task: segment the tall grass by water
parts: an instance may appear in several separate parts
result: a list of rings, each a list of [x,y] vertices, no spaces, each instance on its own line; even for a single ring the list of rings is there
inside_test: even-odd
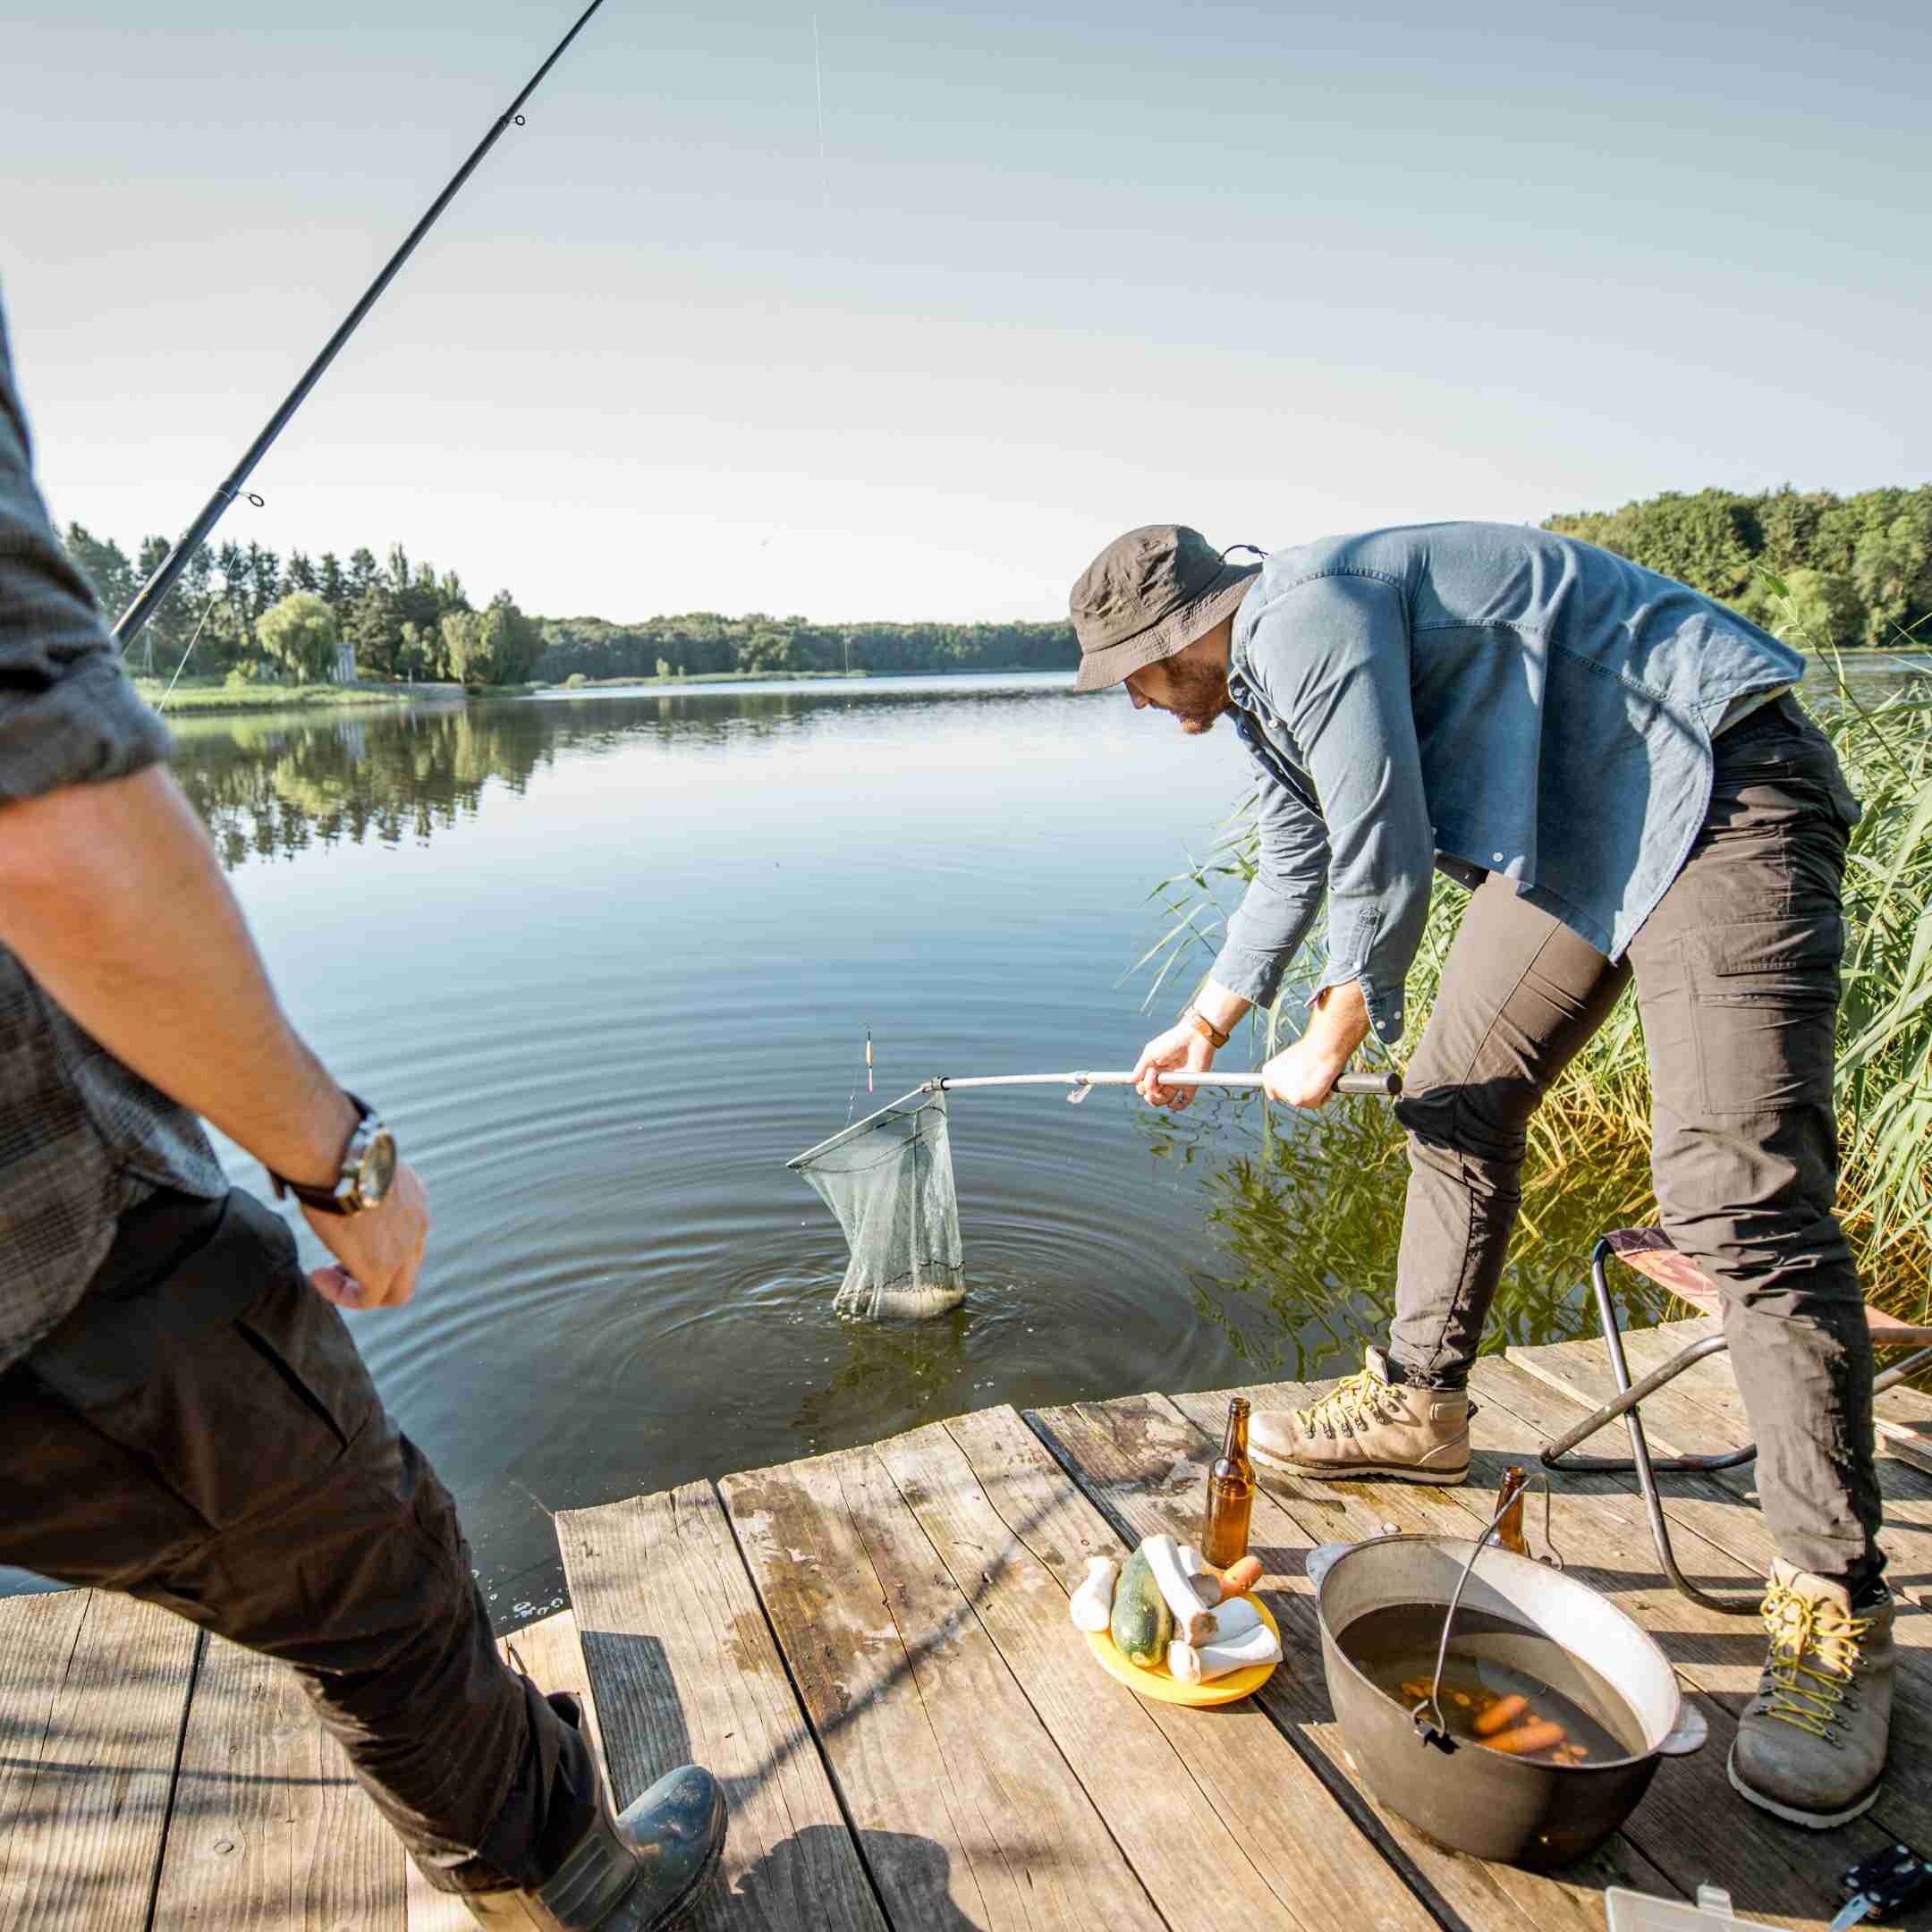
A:
[[[1932,676],[1909,670],[1901,686],[1877,699],[1863,695],[1835,651],[1818,649],[1802,691],[1865,809],[1851,839],[1845,892],[1846,936],[1836,1082],[1843,1157],[1838,1212],[1858,1253],[1868,1292],[1901,1317],[1932,1320]],[[1224,1169],[1211,1216],[1249,1282],[1272,1302],[1275,1318],[1304,1335],[1310,1326],[1358,1333],[1386,1321],[1393,1245],[1386,1223],[1403,1176],[1401,1131],[1386,1114],[1331,1106],[1299,1134],[1265,1134],[1260,1150]],[[1553,1242],[1575,1258],[1573,1272],[1555,1255],[1515,1270],[1517,1295],[1505,1284],[1488,1345],[1563,1332],[1562,1310],[1539,1307],[1557,1283],[1579,1281],[1591,1233],[1655,1219],[1648,1168],[1649,1085],[1641,1026],[1630,994],[1553,1089],[1532,1124],[1517,1260]],[[1207,857],[1156,888],[1167,927],[1141,963],[1157,969],[1153,992],[1219,949],[1224,902],[1255,873],[1258,837],[1247,806],[1225,824]],[[1468,894],[1441,881],[1406,992],[1412,1040],[1426,1025]],[[1288,1038],[1320,962],[1312,956],[1285,987],[1274,1013],[1255,1015],[1257,1058]],[[1635,1293],[1652,1319],[1682,1316],[1684,1309],[1653,1292]]]

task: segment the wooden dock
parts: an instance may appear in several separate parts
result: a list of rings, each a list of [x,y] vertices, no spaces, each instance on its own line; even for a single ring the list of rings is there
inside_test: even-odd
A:
[[[1462,1488],[1267,1482],[1252,1525],[1288,1657],[1257,1699],[1200,1713],[1142,1701],[1096,1669],[1065,1609],[1087,1562],[1155,1530],[1191,1531],[1229,1392],[975,1412],[877,1445],[559,1517],[573,1608],[507,1640],[540,1683],[589,1693],[620,1800],[689,1756],[724,1779],[733,1815],[724,1876],[690,1923],[708,1932],[1114,1931],[1429,1932],[1602,1932],[1612,1885],[1682,1899],[1715,1882],[1754,1920],[1819,1928],[1838,1911],[1841,1871],[1897,1838],[1932,1847],[1932,1401],[1903,1390],[1885,1398],[1881,1462],[1902,1657],[1889,1784],[1872,1814],[1828,1835],[1796,1831],[1745,1805],[1726,1784],[1725,1752],[1763,1656],[1757,1622],[1701,1613],[1663,1582],[1632,1486],[1606,1478],[1562,1479],[1555,1531],[1572,1571],[1607,1591],[1657,1636],[1710,1722],[1710,1746],[1665,1766],[1623,1833],[1584,1865],[1544,1877],[1442,1852],[1367,1798],[1337,1735],[1324,1683],[1303,1559],[1311,1545],[1403,1529],[1468,1536],[1488,1513],[1504,1466],[1530,1462],[1609,1382],[1600,1343],[1518,1350],[1478,1369],[1475,1467]],[[0,1929],[309,1928],[309,1932],[459,1932],[468,1918],[421,1884],[282,1671],[156,1611],[106,1594],[81,1591],[0,1600]],[[1772,1555],[1745,1471],[1668,1481],[1681,1560],[1706,1588],[1752,1589]],[[1645,1407],[1654,1445],[1707,1449],[1738,1438],[1741,1410],[1721,1356]],[[1630,1338],[1640,1369],[1698,1328],[1683,1324]],[[1317,1389],[1275,1384],[1245,1390],[1258,1407],[1305,1402]]]

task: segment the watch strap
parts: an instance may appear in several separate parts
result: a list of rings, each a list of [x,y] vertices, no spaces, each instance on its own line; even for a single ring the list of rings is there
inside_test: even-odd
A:
[[[318,1212],[345,1216],[359,1211],[360,1203],[344,1202],[340,1194],[342,1181],[346,1174],[349,1150],[353,1148],[362,1125],[375,1116],[373,1108],[351,1090],[342,1089],[357,1111],[357,1122],[344,1148],[335,1185],[325,1187],[297,1182],[270,1169],[268,1174],[276,1199],[291,1195],[306,1206]]]
[[[1228,1045],[1230,1035],[1216,1027],[1208,1018],[1196,1008],[1191,1005],[1182,1012],[1182,1019],[1203,1037],[1215,1050],[1219,1051]]]

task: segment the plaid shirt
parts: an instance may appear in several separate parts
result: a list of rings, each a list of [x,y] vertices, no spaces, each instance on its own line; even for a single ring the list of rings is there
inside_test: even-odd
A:
[[[0,1370],[19,1359],[75,1304],[112,1243],[118,1217],[160,1186],[215,1199],[228,1184],[197,1119],[113,1057],[59,1009],[12,953],[0,947]],[[72,784],[125,777],[168,756],[172,744],[162,721],[137,698],[86,583],[62,551],[30,474],[28,436],[0,315],[0,808]]]

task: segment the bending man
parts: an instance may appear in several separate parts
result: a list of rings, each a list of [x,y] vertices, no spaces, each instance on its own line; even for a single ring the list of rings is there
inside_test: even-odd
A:
[[[1370,1029],[1393,1044],[1436,867],[1475,888],[1400,1105],[1411,1161],[1393,1332],[1360,1372],[1309,1409],[1257,1416],[1250,1442],[1263,1462],[1304,1477],[1460,1482],[1469,1467],[1467,1384],[1517,1214],[1529,1120],[1550,1085],[1634,981],[1651,1063],[1654,1189],[1669,1239],[1724,1291],[1726,1336],[1757,1442],[1762,1504],[1779,1551],[1765,1606],[1772,1652],[1731,1757],[1731,1782],[1750,1801],[1797,1823],[1826,1828],[1862,1812],[1877,1799],[1887,1746],[1893,1657],[1872,1446],[1871,1354],[1855,1267],[1832,1209],[1837,1181],[1833,1080],[1846,836],[1860,815],[1828,745],[1789,692],[1804,670],[1798,653],[1702,595],[1585,544],[1518,526],[1449,523],[1326,539],[1236,564],[1183,527],[1144,527],[1110,545],[1074,587],[1082,689],[1124,682],[1135,707],[1166,710],[1192,735],[1229,716],[1260,770],[1260,864],[1205,985],[1176,1026],[1147,1045],[1136,1072],[1150,1102],[1185,1106],[1163,1073],[1206,1070],[1250,1004],[1271,1003],[1326,896],[1329,955],[1301,1037],[1265,1069],[1275,1098],[1317,1107]]]

